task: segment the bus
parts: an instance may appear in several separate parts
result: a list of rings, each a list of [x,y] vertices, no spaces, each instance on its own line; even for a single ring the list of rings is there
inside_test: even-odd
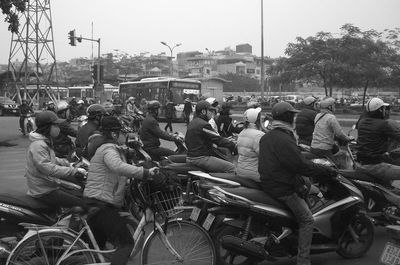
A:
[[[74,97],[77,98],[93,98],[93,86],[74,86],[72,87],[68,87],[68,93],[67,97],[70,98]]]
[[[125,82],[119,84],[119,94],[124,103],[130,97],[132,96],[136,98],[136,103],[139,104],[143,98],[148,101],[153,100],[158,100],[162,106],[159,114],[160,118],[165,118],[165,106],[168,100],[172,101],[175,105],[176,113],[176,119],[183,119],[183,111],[184,101],[186,98],[190,99],[195,104],[199,99],[201,91],[201,81],[190,79],[181,79],[166,77],[155,77],[153,78],[144,78],[139,81]]]

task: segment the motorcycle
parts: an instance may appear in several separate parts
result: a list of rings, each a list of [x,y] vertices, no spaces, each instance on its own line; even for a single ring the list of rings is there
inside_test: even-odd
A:
[[[380,258],[380,262],[381,264],[390,265],[394,265],[399,264],[400,256],[400,226],[398,225],[390,225],[386,227],[386,231],[390,237],[390,240],[387,241],[384,248]]]
[[[203,227],[213,236],[216,244],[218,264],[256,264],[264,260],[274,261],[280,258],[295,256],[297,251],[297,225],[291,211],[282,203],[271,197],[263,191],[259,189],[243,187],[224,188],[215,185],[213,189],[208,190],[208,201],[213,201],[215,206],[208,209],[208,213],[203,223]],[[315,220],[311,253],[321,253],[333,251],[346,258],[358,258],[367,252],[373,243],[374,231],[374,226],[370,218],[364,213],[363,208],[364,201],[362,193],[357,189],[355,185],[344,177],[339,174],[333,178],[320,178],[319,187],[323,195],[311,208]]]
[[[35,126],[35,117],[34,113],[31,113],[27,114],[27,119],[26,117],[27,122],[26,126],[26,130],[28,134],[34,130]]]
[[[77,118],[78,124],[78,129],[79,129],[85,125],[88,121],[88,117],[86,115],[82,115]]]

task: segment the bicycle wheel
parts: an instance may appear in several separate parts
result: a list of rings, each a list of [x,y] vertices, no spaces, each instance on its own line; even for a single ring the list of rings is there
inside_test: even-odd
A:
[[[157,230],[151,233],[143,248],[141,258],[142,264],[164,264],[162,265],[172,264],[203,265],[211,265],[216,264],[215,257],[215,249],[212,240],[208,234],[203,228],[196,224],[188,221],[178,220],[173,220],[168,222],[167,231],[167,236],[168,240],[177,253],[178,253],[183,257],[183,262],[177,262],[176,258],[172,255],[161,240],[160,237],[160,232]]]
[[[33,235],[27,238],[17,246],[10,255],[8,260],[7,265],[20,265],[24,264],[35,265],[55,265],[64,252],[72,243],[75,239],[75,237],[67,233],[52,231],[43,231]],[[60,263],[60,265],[74,265],[91,264],[96,262],[96,261],[91,252],[84,252],[73,255]],[[87,247],[80,239],[74,246],[71,251],[81,249],[87,249]]]

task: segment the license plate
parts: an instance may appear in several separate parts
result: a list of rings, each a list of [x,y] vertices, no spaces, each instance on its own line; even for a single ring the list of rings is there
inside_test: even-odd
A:
[[[382,264],[393,265],[399,265],[400,263],[400,246],[398,246],[390,242],[387,242],[385,246],[384,250],[381,256],[380,260]]]
[[[203,228],[207,230],[207,232],[210,228],[215,218],[215,216],[214,215],[209,213],[207,216],[207,217],[203,224]]]
[[[194,207],[190,216],[190,219],[196,222],[198,219],[201,211],[198,207]]]

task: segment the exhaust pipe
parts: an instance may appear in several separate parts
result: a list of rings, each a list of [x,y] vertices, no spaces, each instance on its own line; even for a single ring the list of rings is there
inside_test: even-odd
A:
[[[240,238],[229,235],[227,235],[222,237],[221,242],[222,247],[229,251],[236,253],[236,254],[255,259],[260,260],[264,260],[275,261],[276,259],[271,256],[264,248],[262,244],[258,244],[255,242],[247,241]]]

